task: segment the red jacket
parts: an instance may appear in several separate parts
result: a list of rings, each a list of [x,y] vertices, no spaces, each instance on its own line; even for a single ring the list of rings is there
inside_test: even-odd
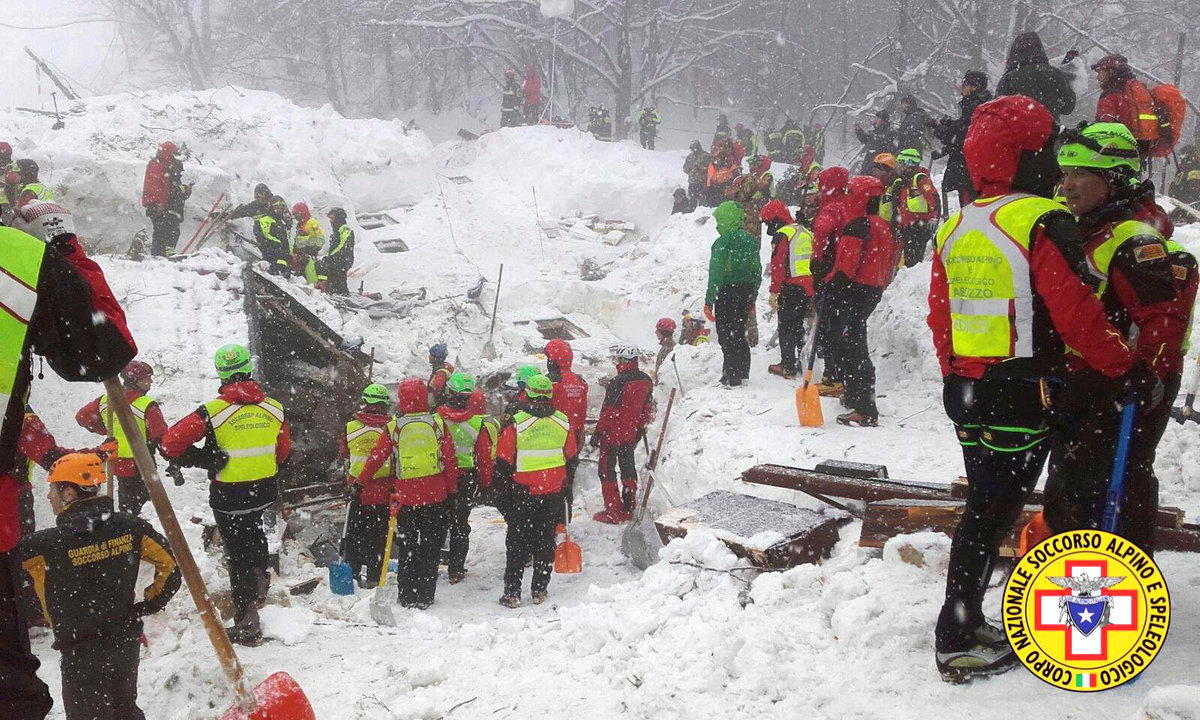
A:
[[[849,172],[844,168],[834,166],[821,171],[818,176],[819,196],[820,208],[813,221],[813,248],[812,261],[814,265],[814,275],[818,274],[816,267],[826,268],[832,265],[832,253],[830,249],[836,245],[837,238],[847,221],[845,206],[846,190],[849,179]]]
[[[1136,199],[1133,210],[1135,219],[1153,226],[1165,239],[1169,240],[1173,237],[1174,225],[1166,211],[1156,202],[1153,184],[1147,181],[1143,185],[1143,189]]]
[[[912,213],[908,207],[908,200],[914,196],[913,184],[911,179],[907,180],[902,187],[896,202],[898,207],[897,222],[899,227],[908,227],[919,222],[934,222],[939,218],[940,200],[938,190],[933,184],[928,170],[924,168],[918,168],[915,176],[920,178],[917,184],[917,191],[924,199],[930,210],[924,213]]]
[[[440,447],[443,470],[441,473],[410,479],[397,479],[395,483],[396,493],[400,506],[407,507],[434,505],[445,501],[457,488],[458,471],[456,454],[453,439],[448,431],[442,434]],[[373,476],[394,452],[395,448],[390,433],[385,432],[380,437],[375,447],[369,455],[357,482],[362,483]]]
[[[496,462],[498,474],[511,474],[514,482],[526,487],[531,495],[540,496],[561,492],[566,476],[566,468],[562,467],[539,471],[515,472],[516,456],[516,430],[513,422],[508,422],[501,430],[497,446]],[[563,448],[564,456],[567,461],[573,460],[579,454],[574,433],[568,433],[566,443]],[[555,411],[553,407],[540,403],[532,403],[527,411],[542,418]]]
[[[600,415],[593,432],[605,446],[621,446],[635,444],[644,428],[652,421],[654,412],[653,383],[650,377],[639,369],[636,362],[617,364],[618,374],[608,383]]]
[[[864,195],[847,195],[844,205],[847,221],[836,241],[831,277],[841,274],[853,283],[878,288],[886,288],[894,277],[903,248],[894,238],[888,223],[877,216],[866,214],[870,199]]]
[[[163,456],[169,459],[179,458],[188,448],[205,439],[208,427],[208,421],[201,408],[189,414],[169,428],[162,437],[161,448]],[[224,384],[219,391],[219,398],[233,404],[245,404],[258,403],[265,399],[266,395],[257,382],[253,380]],[[291,447],[289,423],[285,418],[276,441],[275,454],[277,463],[282,463],[289,457]]]
[[[171,158],[161,158],[162,150],[148,162],[144,176],[142,206],[146,208],[152,208],[163,210],[167,208],[170,190],[167,168]]]
[[[99,408],[101,398],[96,398],[78,410],[75,419],[80,426],[92,433],[103,436],[109,435]],[[147,440],[152,448],[160,444],[167,427],[159,405],[155,400],[147,408],[145,414]],[[126,478],[138,476],[138,472],[135,461],[131,458],[114,458],[112,458],[113,476]],[[126,400],[131,403],[145,394],[141,390],[125,388]]]
[[[486,489],[491,486],[493,470],[492,441],[491,436],[484,427],[479,433],[473,450],[474,460],[480,489]],[[470,409],[454,409],[447,406],[438,407],[437,413],[447,422],[460,423],[467,421],[478,414]]]
[[[1124,79],[1116,79],[1105,85],[1098,100],[1095,118],[1097,122],[1118,122],[1124,124],[1139,141],[1158,139],[1158,126],[1157,119],[1140,122],[1139,115],[1156,113],[1152,97],[1146,86],[1134,77],[1130,76]]]
[[[554,383],[552,403],[555,409],[564,413],[567,417],[576,436],[577,442],[581,442],[585,424],[588,405],[588,395],[589,387],[586,381],[577,375],[569,368],[560,368],[559,377]]]
[[[812,275],[797,277],[792,276],[789,262],[791,241],[781,233],[776,233],[772,239],[772,253],[770,265],[770,278],[769,293],[774,294],[781,292],[783,284],[802,287],[808,295],[812,295],[814,291],[814,284]],[[801,232],[805,230],[801,228],[797,232]]]
[[[395,482],[395,474],[377,479],[373,477],[363,481],[353,477],[347,477],[347,484],[356,484],[360,485],[359,500],[363,505],[376,506],[388,504]],[[391,416],[358,411],[355,415],[355,419],[367,426],[384,429]],[[349,460],[349,451],[345,434],[339,437],[339,458],[344,461]]]
[[[39,417],[31,411],[27,411],[25,416],[18,442],[18,448],[21,455],[47,470],[59,457],[73,450],[61,447]],[[32,478],[25,478],[28,483]]]
[[[541,94],[540,76],[538,74],[534,65],[527,65],[525,72],[525,77],[523,88],[524,102],[528,105],[540,105],[542,101]]]
[[[454,366],[448,362],[444,362],[433,369],[427,383],[427,387],[429,394],[429,403],[431,407],[435,407],[441,404],[444,400],[445,388],[449,378],[455,371]]]

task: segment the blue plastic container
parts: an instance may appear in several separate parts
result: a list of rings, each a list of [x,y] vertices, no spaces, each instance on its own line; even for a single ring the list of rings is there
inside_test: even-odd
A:
[[[329,565],[329,584],[332,591],[335,595],[341,595],[346,596],[354,594],[354,581],[352,569],[347,563],[341,562],[334,562]]]

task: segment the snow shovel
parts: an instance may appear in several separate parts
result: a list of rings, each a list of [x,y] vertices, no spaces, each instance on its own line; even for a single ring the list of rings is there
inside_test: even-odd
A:
[[[345,596],[354,594],[353,570],[345,560],[348,529],[348,520],[352,502],[348,500],[344,520],[343,533],[339,543],[339,559],[329,564],[328,571],[329,584],[333,594]]]
[[[818,340],[817,335],[822,307],[818,307],[817,311],[814,315],[812,347],[809,356],[802,385],[796,389],[795,398],[798,419],[801,426],[806,427],[822,427],[824,422],[818,389],[812,382],[812,375],[816,357]]]
[[[392,600],[387,595],[386,583],[391,557],[399,507],[399,503],[393,499],[391,506],[386,540],[379,581],[371,598],[369,611],[373,620],[380,625],[393,626],[397,625],[394,613]]]
[[[144,437],[139,429],[121,386],[115,377],[104,380],[104,387],[132,449],[134,459],[148,490],[151,501],[181,572],[222,667],[234,691],[235,705],[221,716],[221,720],[315,720],[315,714],[304,692],[287,673],[278,672],[270,676],[251,691],[246,685],[244,672],[209,596],[207,589],[161,481]]]
[[[562,530],[565,539],[555,548],[554,572],[561,574],[576,574],[582,572],[582,556],[580,546],[572,540],[564,523]],[[566,521],[570,521],[570,508],[564,496],[564,509],[566,513]]]
[[[1119,527],[1125,474],[1127,467],[1136,406],[1136,402],[1130,399],[1122,409],[1120,429],[1112,474],[1108,490],[1100,529],[1114,534]]]
[[[636,567],[643,570],[649,567],[655,560],[645,536],[643,525],[648,502],[655,480],[655,470],[660,456],[676,391],[672,387],[655,450],[649,460],[647,479],[641,499],[635,510],[633,519],[627,525],[622,535],[621,549],[624,554],[630,557]]]
[[[488,339],[483,349],[484,357],[489,360],[495,360],[498,356],[494,343],[494,332],[495,328],[503,274],[503,263],[500,266],[496,293],[491,321],[491,326]]]

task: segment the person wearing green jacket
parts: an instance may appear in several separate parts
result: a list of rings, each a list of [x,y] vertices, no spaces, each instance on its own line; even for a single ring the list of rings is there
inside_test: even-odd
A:
[[[737,386],[748,379],[751,361],[749,344],[746,334],[746,325],[761,283],[762,271],[758,240],[743,229],[743,209],[735,201],[725,201],[712,212],[720,235],[711,248],[708,283],[704,311],[707,318],[714,323],[723,355],[721,385]]]

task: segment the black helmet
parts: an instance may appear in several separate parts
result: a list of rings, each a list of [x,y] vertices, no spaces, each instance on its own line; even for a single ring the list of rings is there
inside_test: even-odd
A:
[[[19,174],[24,182],[36,181],[38,179],[39,167],[35,160],[24,158],[16,161]]]
[[[347,213],[342,207],[334,207],[328,211],[327,215],[335,229],[336,229],[347,222]]]
[[[257,198],[261,196],[266,196],[267,198],[271,198],[273,194],[268,186],[264,183],[259,182],[254,189],[254,196]]]

